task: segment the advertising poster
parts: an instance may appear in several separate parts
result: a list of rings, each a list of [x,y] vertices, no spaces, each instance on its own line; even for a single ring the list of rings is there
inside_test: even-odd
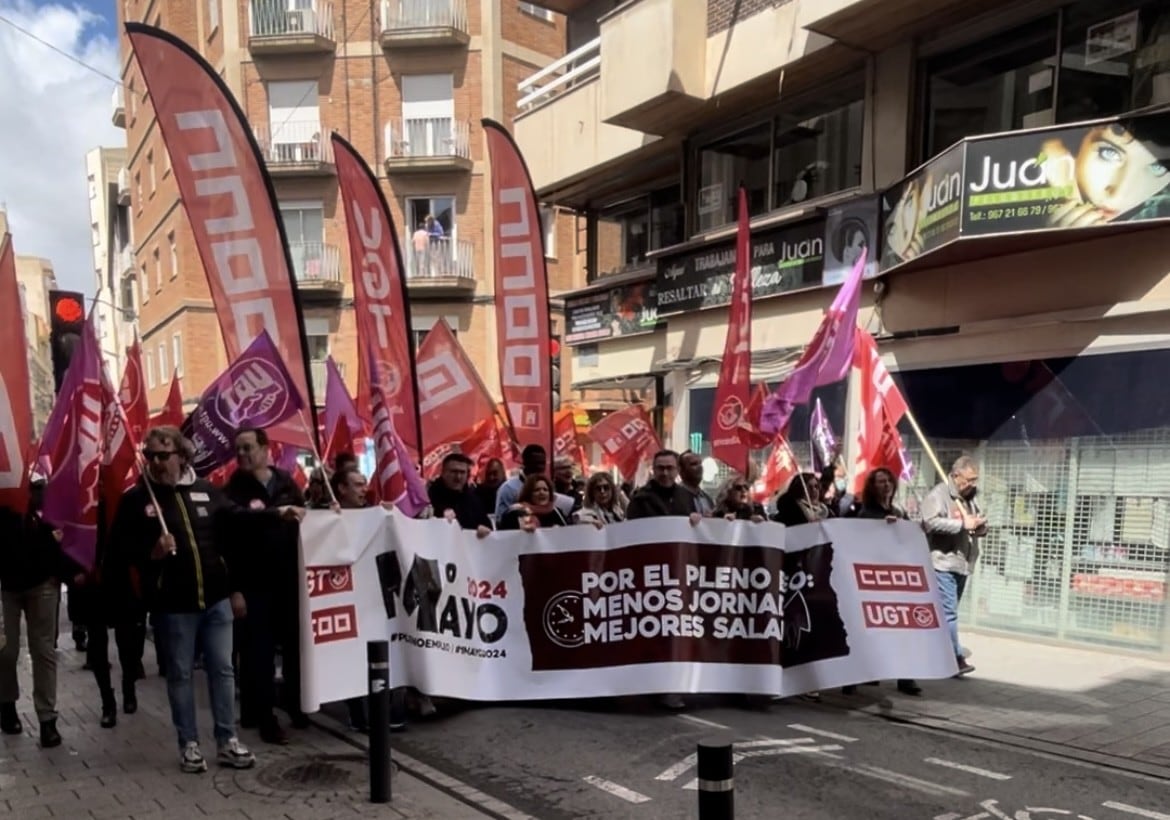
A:
[[[1064,128],[972,139],[968,141],[964,173],[963,234],[973,236],[1044,230],[1082,228],[1109,224],[1170,218],[1170,111],[1145,116],[1096,122]]]
[[[825,249],[825,221],[817,220],[779,227],[753,234],[751,239],[752,255],[753,299],[760,299],[790,291],[821,286]],[[658,315],[663,316],[728,305],[731,299],[731,277],[735,267],[735,240],[733,236],[715,245],[663,258],[659,261],[657,285]]]
[[[876,250],[877,246],[878,204],[876,197],[860,198],[830,209],[825,222],[823,286],[841,285],[864,249],[869,251],[864,277],[870,278],[876,275],[879,269],[879,258]]]
[[[658,326],[656,282],[650,281],[623,285],[607,290],[567,299],[565,309],[566,321],[565,342],[570,345],[595,342],[601,340],[652,332]]]
[[[882,194],[883,245],[880,269],[884,271],[935,250],[959,238],[962,196],[964,143],[960,143],[936,157],[913,174]]]

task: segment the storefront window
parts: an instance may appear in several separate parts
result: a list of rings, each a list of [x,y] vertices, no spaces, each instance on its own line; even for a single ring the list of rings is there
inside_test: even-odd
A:
[[[678,186],[674,185],[603,210],[598,215],[597,227],[598,257],[597,268],[601,276],[618,272],[646,263],[648,252],[680,243],[684,240],[684,213]]]
[[[850,91],[848,102],[832,108],[832,102],[821,99],[816,105],[784,113],[779,117],[776,128],[773,173],[775,191],[773,208],[782,208],[860,185],[864,111],[861,87]]]
[[[1058,117],[1063,123],[1112,116],[1136,109],[1170,103],[1170,7],[1162,0],[1122,3],[1115,0],[1082,0],[1068,7],[1065,13],[1059,89]]]
[[[737,190],[741,182],[747,187],[749,211],[753,216],[769,211],[769,164],[772,147],[772,126],[769,121],[706,146],[699,151],[698,227],[701,232],[732,223],[736,217]]]
[[[1052,15],[1011,31],[1001,33],[962,49],[932,58],[926,65],[927,91],[926,110],[925,159],[935,155],[966,136],[1052,125],[1058,26],[1058,16]]]

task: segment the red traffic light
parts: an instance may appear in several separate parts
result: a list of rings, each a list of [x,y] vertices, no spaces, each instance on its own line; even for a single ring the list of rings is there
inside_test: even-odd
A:
[[[550,338],[549,352],[550,356],[555,357],[560,355],[561,349],[561,344],[558,338]]]
[[[82,304],[78,299],[71,297],[63,297],[56,301],[54,308],[55,317],[62,322],[70,324],[80,322],[84,316],[84,309]]]

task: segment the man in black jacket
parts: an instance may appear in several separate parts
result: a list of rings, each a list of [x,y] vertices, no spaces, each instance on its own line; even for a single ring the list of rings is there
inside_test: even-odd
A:
[[[679,455],[671,450],[663,450],[655,454],[652,463],[652,479],[634,493],[627,508],[627,519],[631,519],[673,516],[689,517],[692,524],[698,523],[701,517],[695,509],[694,497],[690,491],[679,483]]]
[[[458,522],[463,530],[476,530],[482,538],[491,532],[491,523],[486,511],[482,507],[480,498],[468,485],[472,460],[461,453],[450,453],[443,459],[440,476],[428,488],[429,497],[435,516]]]
[[[243,614],[244,602],[230,567],[236,551],[232,549],[234,532],[246,528],[250,516],[267,515],[275,523],[277,514],[246,511],[234,506],[212,483],[196,478],[190,466],[195,446],[174,427],[155,427],[146,435],[143,452],[148,464],[148,474],[122,497],[110,537],[124,548],[143,579],[143,589],[159,620],[169,652],[167,687],[173,721],[178,737],[181,770],[192,773],[206,771],[207,764],[200,749],[192,677],[197,644],[201,647],[208,681],[219,764],[235,768],[253,767],[256,758],[235,736],[235,678],[232,662],[233,617]],[[280,511],[280,517],[299,518],[303,511],[290,507]]]
[[[22,614],[26,621],[26,632],[32,664],[34,706],[40,726],[41,745],[45,748],[60,746],[61,738],[56,725],[57,662],[55,647],[61,583],[81,570],[63,554],[59,544],[61,535],[42,519],[40,515],[43,481],[32,484],[28,509],[20,511],[0,507],[0,603],[3,613],[5,645],[0,651],[0,729],[4,734],[19,735],[24,731],[16,709],[19,692],[17,665],[21,650],[20,629]]]
[[[275,660],[277,644],[281,648],[284,703],[294,726],[305,729],[309,722],[300,707],[299,595],[298,572],[299,526],[297,520],[272,521],[268,516],[254,517],[241,532],[235,569],[239,574],[238,583],[247,611],[240,624],[241,724],[244,728],[259,727],[262,741],[273,744],[288,744],[288,738],[276,718]],[[235,438],[238,467],[224,488],[229,500],[242,508],[258,510],[306,506],[306,500],[290,474],[270,464],[269,441],[264,429],[240,429]]]

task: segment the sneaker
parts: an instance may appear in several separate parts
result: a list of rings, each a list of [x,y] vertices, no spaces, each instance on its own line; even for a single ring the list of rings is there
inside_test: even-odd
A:
[[[199,773],[206,772],[208,768],[207,763],[200,749],[198,742],[194,741],[190,741],[186,745],[181,755],[180,764],[182,771],[186,773]]]
[[[959,655],[956,659],[958,667],[958,673],[953,677],[960,678],[975,671],[975,667],[966,661],[968,660]]]
[[[226,743],[219,747],[217,758],[219,765],[239,769],[247,769],[253,767],[256,761],[255,757],[236,737],[229,739]]]

